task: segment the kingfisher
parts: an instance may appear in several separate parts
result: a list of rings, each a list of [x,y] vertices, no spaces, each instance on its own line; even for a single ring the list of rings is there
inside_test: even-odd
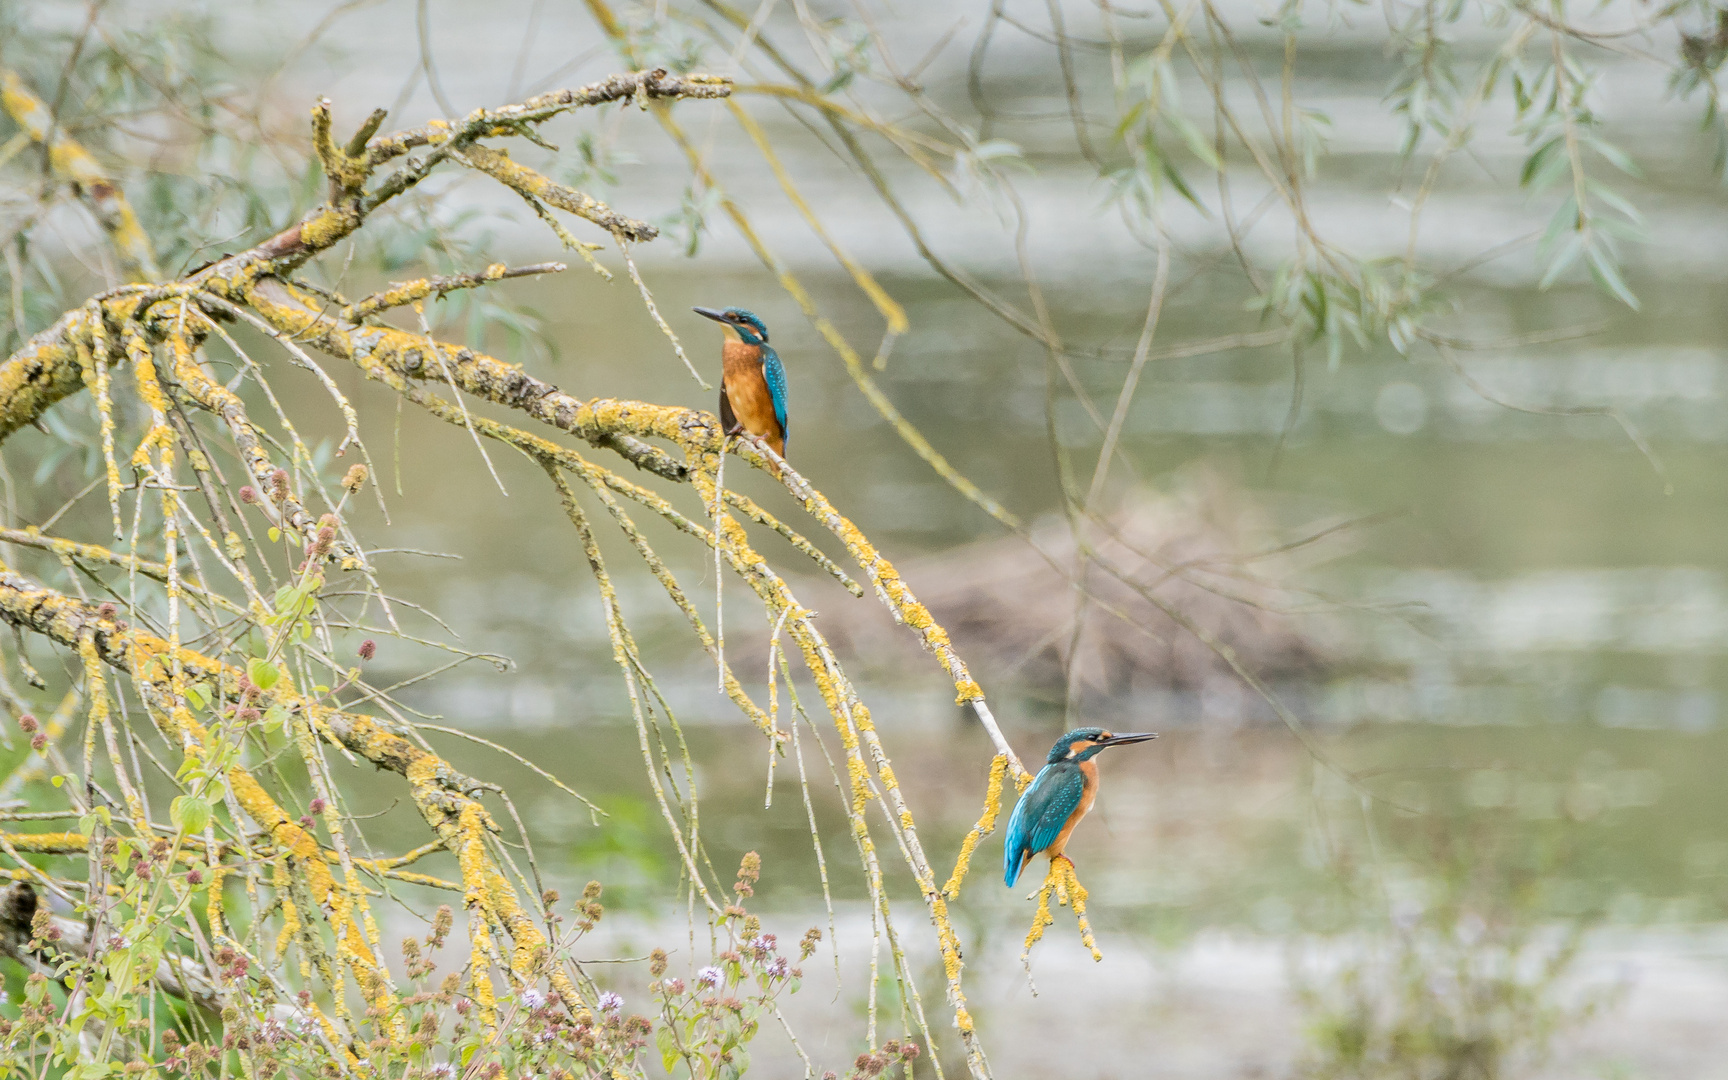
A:
[[[1010,888],[1016,884],[1028,859],[1040,852],[1047,852],[1052,860],[1069,859],[1064,853],[1065,844],[1076,825],[1091,809],[1099,792],[1098,769],[1094,758],[1106,748],[1143,742],[1157,738],[1155,733],[1115,734],[1095,726],[1067,731],[1054,744],[1043,767],[1017,802],[1008,824],[1004,860],[1004,881]]]
[[[695,306],[694,312],[721,324],[724,334],[722,383],[718,410],[725,435],[750,434],[762,440],[783,459],[788,435],[787,381],[783,363],[768,342],[769,332],[760,318],[751,312],[734,306],[719,310]]]

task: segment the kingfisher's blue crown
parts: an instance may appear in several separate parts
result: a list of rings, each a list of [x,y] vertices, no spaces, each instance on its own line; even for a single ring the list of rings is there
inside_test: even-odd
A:
[[[735,307],[729,307],[717,310],[697,307],[693,310],[706,317],[722,323],[737,332],[739,336],[751,344],[764,344],[768,341],[769,335],[766,325],[758,316],[746,309]]]
[[[1095,741],[1108,735],[1105,730],[1097,727],[1085,727],[1066,732],[1054,742],[1046,762],[1052,764],[1069,759],[1071,749],[1075,743],[1084,740]],[[1076,756],[1079,760],[1088,759],[1101,748],[1088,747],[1081,750]]]

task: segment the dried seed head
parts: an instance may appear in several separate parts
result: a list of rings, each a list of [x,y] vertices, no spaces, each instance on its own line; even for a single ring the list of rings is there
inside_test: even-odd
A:
[[[664,949],[656,948],[650,954],[650,974],[657,978],[666,972],[668,965],[667,954]]]
[[[47,744],[48,740],[46,733],[39,732],[31,738],[31,746],[32,750],[39,751],[43,750]]]
[[[286,499],[289,493],[289,474],[285,469],[279,468],[271,473],[269,482],[270,486],[270,494],[273,501],[280,503]]]
[[[735,889],[738,895],[745,897],[753,896],[753,886],[760,876],[761,861],[758,853],[752,851],[747,853],[742,857]]]
[[[368,471],[364,464],[354,464],[346,473],[341,482],[342,487],[351,494],[359,491],[367,479]]]
[[[375,656],[377,648],[375,641],[371,639],[366,639],[360,645],[358,649],[358,654],[362,661],[370,661]]]
[[[254,504],[258,502],[259,497],[256,489],[249,484],[240,488],[238,494],[242,503],[247,504]]]
[[[39,728],[39,723],[32,713],[24,713],[19,716],[17,721],[20,728],[26,733],[35,733]]]
[[[441,946],[453,926],[453,912],[449,905],[440,905],[435,914],[433,922],[433,931],[428,943],[435,947]]]
[[[202,872],[195,868],[188,871],[187,876],[188,883],[195,886],[202,884],[204,879]]]
[[[328,805],[323,798],[319,797],[313,799],[309,806],[310,812],[315,815],[322,814]]]
[[[118,610],[115,604],[109,602],[105,602],[98,607],[98,616],[104,619],[113,619]]]

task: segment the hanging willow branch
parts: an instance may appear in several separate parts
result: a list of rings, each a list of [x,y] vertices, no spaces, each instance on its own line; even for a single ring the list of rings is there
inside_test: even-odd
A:
[[[411,1050],[414,1009],[458,995],[469,1004],[455,1028],[494,1047],[522,1003],[554,997],[575,1054],[593,1070],[631,1070],[645,1028],[607,1020],[593,982],[571,960],[548,896],[538,898],[483,800],[497,792],[432,751],[394,697],[337,660],[339,637],[374,606],[407,641],[344,510],[370,476],[361,464],[330,486],[270,388],[266,364],[244,352],[222,324],[247,322],[325,385],[364,456],[352,408],[311,354],[330,357],[463,432],[517,449],[541,465],[601,588],[615,658],[632,696],[647,765],[688,880],[717,925],[742,920],[748,873],[727,893],[702,849],[693,784],[660,786],[681,737],[632,636],[596,540],[597,520],[617,527],[720,664],[724,692],[778,753],[789,739],[725,663],[717,640],[632,515],[659,516],[749,586],[767,621],[804,662],[838,737],[849,823],[910,1018],[929,1043],[936,1042],[890,914],[869,806],[876,802],[931,919],[949,1006],[971,1076],[990,1074],[963,992],[961,946],[946,905],[958,892],[965,859],[943,890],[868,707],[787,578],[754,548],[745,521],[770,529],[858,596],[868,588],[936,659],[993,739],[992,792],[1026,774],[953,644],[885,557],[812,484],[749,441],[728,440],[708,412],[613,398],[582,399],[478,350],[382,322],[384,313],[449,292],[562,268],[558,263],[415,280],[355,302],[313,291],[293,276],[444,164],[470,167],[544,207],[570,212],[622,243],[652,240],[656,230],[514,161],[491,141],[519,137],[567,110],[624,101],[649,106],[729,95],[728,79],[651,70],[381,136],[379,113],[339,144],[326,102],[312,110],[313,146],[328,182],[328,201],[289,229],[174,281],[120,286],[65,314],[0,365],[0,441],[41,418],[54,404],[88,388],[100,423],[110,506],[130,551],[25,530],[0,530],[0,542],[54,555],[98,583],[112,600],[75,595],[0,562],[0,620],[79,658],[87,711],[81,749],[27,723],[33,747],[53,760],[80,826],[74,833],[0,832],[8,875],[65,899],[82,894],[97,958],[109,964],[144,949],[117,985],[139,993],[165,953],[204,972],[193,1001],[219,1009],[228,1024],[282,1022],[281,1014],[240,1007],[291,995],[305,1048],[340,1073]],[[428,999],[390,974],[371,901],[396,882],[461,890],[468,918],[465,974]],[[398,777],[434,840],[400,857],[364,855],[325,757],[326,747]],[[836,539],[865,584],[786,521],[720,483],[727,453],[777,478],[816,526]],[[252,415],[246,397],[214,375],[207,349],[225,348],[272,403],[285,443]],[[140,746],[179,786],[165,824],[153,819],[140,773]],[[688,518],[650,484],[689,484],[712,517]],[[401,867],[437,850],[455,859],[456,882]],[[119,1019],[77,1052],[95,1059],[129,1036]],[[86,881],[38,867],[24,855],[85,861]],[[56,976],[74,1001],[89,985],[76,963]],[[9,948],[38,962],[57,953],[41,937]],[[306,800],[281,778],[278,757],[303,770]],[[647,484],[623,475],[586,451],[615,455],[634,466]],[[117,405],[135,399],[148,425],[130,432]],[[580,928],[598,919],[597,892],[578,906]],[[406,953],[410,981],[424,975],[418,944]],[[299,965],[291,987],[271,964],[292,957]],[[510,423],[468,408],[468,400],[506,411]],[[56,135],[52,160],[81,162]],[[357,597],[362,611],[339,611],[340,597]],[[200,896],[205,923],[184,917]],[[230,904],[226,880],[248,904]]]

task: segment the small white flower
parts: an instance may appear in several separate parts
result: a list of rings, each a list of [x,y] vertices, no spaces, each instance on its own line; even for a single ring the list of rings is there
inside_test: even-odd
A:
[[[430,1070],[430,1074],[443,1080],[448,1080],[454,1076],[454,1069],[452,1065],[448,1063],[439,1063],[432,1066]]]
[[[521,1003],[529,1009],[537,1009],[543,1005],[546,999],[544,994],[536,988],[527,988],[521,995]]]
[[[698,984],[709,987],[716,987],[720,985],[723,979],[723,972],[717,966],[706,966],[699,970],[696,977]]]
[[[612,991],[605,991],[599,997],[599,1007],[606,1012],[616,1012],[622,1009],[624,1002],[622,996]]]

